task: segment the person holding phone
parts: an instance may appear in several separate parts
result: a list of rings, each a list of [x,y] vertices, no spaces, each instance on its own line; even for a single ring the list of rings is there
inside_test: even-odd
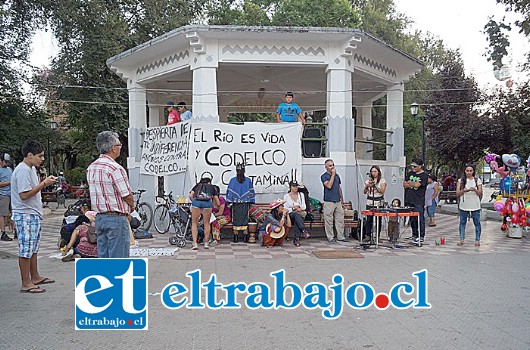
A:
[[[456,244],[460,246],[464,245],[466,223],[469,216],[472,218],[475,228],[475,246],[480,246],[481,226],[480,220],[481,202],[483,191],[481,180],[475,176],[475,167],[469,164],[465,166],[464,172],[464,176],[457,181],[456,195],[459,200],[460,226],[459,224],[460,241]]]

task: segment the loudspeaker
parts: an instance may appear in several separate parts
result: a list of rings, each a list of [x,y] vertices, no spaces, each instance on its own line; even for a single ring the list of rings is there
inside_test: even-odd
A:
[[[165,193],[165,187],[164,180],[164,176],[158,176],[157,196],[159,197],[163,197]]]
[[[321,140],[315,141],[302,140],[302,150],[304,158],[317,158],[321,156],[323,148],[323,143]],[[320,128],[312,127],[306,127],[303,132],[303,138],[322,138],[322,131]]]

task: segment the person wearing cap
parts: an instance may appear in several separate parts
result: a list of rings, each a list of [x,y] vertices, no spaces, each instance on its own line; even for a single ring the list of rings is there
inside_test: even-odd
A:
[[[328,241],[331,243],[335,242],[335,238],[333,227],[335,226],[337,236],[336,241],[343,242],[348,242],[344,235],[344,219],[343,196],[341,186],[341,181],[340,177],[337,173],[332,159],[326,159],[325,164],[326,172],[320,176],[324,189],[324,193],[323,197],[324,203],[323,207],[325,230]]]
[[[287,92],[285,96],[285,102],[281,103],[278,108],[276,117],[279,123],[286,122],[296,122],[298,117],[304,126],[305,122],[305,119],[301,109],[297,104],[293,102],[294,96],[293,92]]]
[[[269,248],[275,245],[278,246],[282,246],[284,240],[288,234],[288,230],[291,226],[291,221],[289,215],[288,209],[284,208],[285,200],[277,199],[269,204],[270,213],[266,215],[262,225],[259,231],[259,238],[262,246],[265,246]]]
[[[288,210],[290,219],[293,224],[293,228],[294,238],[293,242],[295,246],[300,246],[300,239],[303,235],[305,239],[311,237],[305,228],[304,219],[307,213],[305,200],[303,195],[298,192],[299,185],[296,180],[289,181],[289,192],[283,196],[285,201],[284,207]]]
[[[170,101],[166,103],[166,108],[168,112],[168,120],[167,125],[170,125],[175,124],[181,121],[181,118],[179,113],[175,108],[175,106],[173,102]]]
[[[251,236],[247,233],[249,217],[249,211],[251,204],[255,203],[255,192],[251,178],[245,176],[245,165],[242,163],[236,163],[236,176],[230,179],[227,189],[226,200],[231,203],[232,219],[234,234],[233,242],[237,243],[239,239],[239,231],[245,232],[243,237],[245,242],[249,242]]]
[[[180,116],[181,121],[189,120],[192,118],[192,114],[191,111],[187,110],[185,102],[182,101],[177,104],[177,109]]]
[[[409,217],[412,231],[412,238],[419,246],[424,241],[425,233],[425,224],[424,211],[426,187],[428,183],[428,174],[422,169],[423,161],[417,158],[412,160],[411,165],[410,163],[411,171],[406,176],[403,182],[403,186],[405,190],[405,206],[413,207],[413,211],[419,213],[419,230],[418,227],[418,217],[414,216]]]
[[[8,236],[5,230],[6,223],[11,215],[10,211],[11,193],[11,181],[12,171],[8,164],[10,160],[9,154],[5,153],[0,153],[0,229],[1,235],[0,240],[5,241],[12,241],[12,238]]]

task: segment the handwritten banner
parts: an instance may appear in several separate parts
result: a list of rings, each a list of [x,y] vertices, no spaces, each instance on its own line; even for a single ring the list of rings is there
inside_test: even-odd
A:
[[[224,123],[213,124],[201,123],[193,125],[190,137],[190,149],[188,165],[191,182],[196,183],[201,178],[206,176],[212,178],[212,183],[218,185],[224,193],[231,178],[236,176],[235,167],[237,163],[244,163],[246,167],[246,176],[252,179],[256,193],[285,193],[289,182],[294,179],[301,180],[301,174],[302,160],[300,142],[303,127],[298,123],[281,123],[277,124],[249,123],[242,125],[235,125]]]
[[[188,121],[167,126],[153,127],[147,128],[143,143],[140,173],[158,176],[168,175],[186,171],[188,154],[188,145],[191,127],[191,123]]]

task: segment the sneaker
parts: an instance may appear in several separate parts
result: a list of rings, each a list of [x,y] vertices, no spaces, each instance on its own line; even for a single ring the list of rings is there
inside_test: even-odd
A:
[[[74,250],[72,249],[70,249],[64,257],[63,255],[62,261],[64,262],[73,261],[75,259],[74,256]]]
[[[204,249],[209,249],[209,244],[210,243],[206,242],[204,244]]]
[[[459,246],[463,246],[464,245],[464,241],[462,241],[464,240],[460,241],[456,244]]]
[[[300,240],[297,238],[296,237],[293,241],[294,245],[296,246],[300,246],[301,244],[300,245]]]
[[[421,238],[421,239],[417,237],[415,238],[414,238],[413,242],[416,243],[421,243],[419,242],[423,243],[424,242],[424,238]]]
[[[307,239],[311,237],[311,236],[308,231],[304,229],[302,232],[304,240],[305,239]]]
[[[335,239],[331,239],[327,241],[330,243],[334,243],[337,241]]]
[[[197,243],[193,243],[191,249],[192,250],[198,250],[198,244]]]
[[[8,236],[5,232],[3,232],[0,239],[3,241],[12,241],[13,239]]]
[[[337,239],[337,242],[348,242],[350,241],[344,238],[342,239]]]
[[[479,245],[480,247],[480,242],[479,241],[475,241],[475,244],[474,245],[478,247]]]
[[[406,237],[405,240],[409,240],[417,238],[414,236],[408,236],[410,237]]]

